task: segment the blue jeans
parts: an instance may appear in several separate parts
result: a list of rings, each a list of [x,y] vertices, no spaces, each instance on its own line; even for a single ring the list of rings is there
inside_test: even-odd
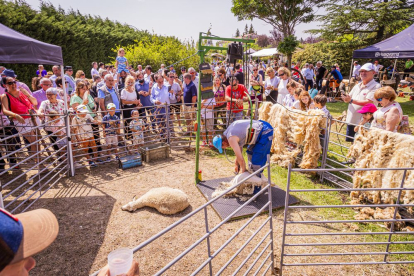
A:
[[[235,113],[228,110],[227,111],[227,119],[228,125],[229,125],[235,121],[240,120],[244,119],[243,118],[243,111],[241,112]]]
[[[154,113],[153,113],[155,118],[154,118],[156,123],[158,126],[159,131],[162,137],[164,138],[166,131],[166,111],[165,107],[161,107],[163,108],[154,108]]]

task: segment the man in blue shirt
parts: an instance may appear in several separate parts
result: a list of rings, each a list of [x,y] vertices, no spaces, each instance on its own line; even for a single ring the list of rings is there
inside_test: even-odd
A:
[[[111,74],[107,74],[104,79],[105,81],[105,85],[101,86],[98,91],[99,106],[106,116],[107,112],[106,106],[107,107],[109,103],[111,103],[115,104],[116,108],[116,110],[115,114],[120,117],[120,101],[119,94],[115,86],[114,85],[114,79],[112,75]]]
[[[340,82],[341,83],[343,79],[343,78],[342,74],[337,70],[335,65],[332,65],[331,68],[331,74],[335,82],[335,91],[338,92]]]
[[[195,118],[195,108],[197,100],[197,89],[195,85],[192,81],[192,77],[190,73],[185,73],[183,79],[185,84],[184,87],[183,91],[184,109],[184,114],[186,121],[187,128],[187,132],[192,132],[192,128],[193,122]]]
[[[154,112],[155,120],[158,125],[159,132],[162,136],[164,138],[166,131],[166,104],[170,104],[170,99],[173,99],[175,97],[172,90],[168,93],[168,87],[164,85],[164,77],[160,74],[156,74],[155,77],[156,82],[153,86],[151,91],[150,100],[155,105]]]
[[[140,102],[141,102],[142,106],[139,110],[139,114],[142,119],[147,121],[148,124],[151,123],[151,118],[154,109],[153,104],[150,99],[151,92],[150,91],[149,86],[149,82],[145,81],[144,76],[142,72],[138,72],[137,75],[137,80],[135,85],[136,93],[138,94]],[[155,124],[153,121],[152,125],[152,129],[155,130]]]
[[[65,66],[64,68],[65,74],[65,78],[68,83],[68,95],[73,95],[71,94],[75,91],[76,87],[75,81],[73,77],[72,78],[73,72],[72,66]]]

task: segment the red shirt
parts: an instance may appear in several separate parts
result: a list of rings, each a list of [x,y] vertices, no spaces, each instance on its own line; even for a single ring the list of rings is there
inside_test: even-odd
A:
[[[29,114],[29,109],[32,109],[32,104],[28,98],[28,97],[19,91],[19,98],[15,98],[15,97],[8,93],[6,93],[8,98],[9,98],[10,102],[9,110],[19,115],[25,114]],[[27,116],[22,116],[22,118],[27,119],[25,118],[30,118],[30,115],[25,115]]]
[[[234,113],[238,113],[243,111],[243,104],[237,105],[236,104],[236,100],[239,99],[243,99],[243,97],[247,96],[248,91],[247,90],[245,86],[241,84],[238,84],[238,88],[237,89],[232,91],[232,86],[227,86],[225,94],[226,96],[234,98],[232,103],[228,102],[227,103],[227,110],[231,110]],[[230,105],[231,103],[231,107],[230,109]]]

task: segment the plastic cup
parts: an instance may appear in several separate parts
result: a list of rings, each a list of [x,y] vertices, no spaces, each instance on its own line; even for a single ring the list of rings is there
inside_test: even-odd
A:
[[[110,276],[115,276],[119,275],[126,274],[132,265],[133,257],[133,252],[131,249],[127,248],[119,248],[119,249],[112,251],[108,256],[108,261],[110,273]]]

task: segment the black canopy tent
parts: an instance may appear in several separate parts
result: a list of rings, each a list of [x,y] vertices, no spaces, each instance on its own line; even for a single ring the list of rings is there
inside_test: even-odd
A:
[[[0,63],[10,63],[14,64],[16,63],[37,64],[60,65],[61,72],[64,72],[63,67],[63,63],[62,50],[60,46],[58,46],[42,42],[22,34],[0,23]],[[73,159],[69,157],[72,176],[74,175],[74,164],[72,163]],[[69,117],[66,115],[67,125],[67,132],[69,135]],[[66,99],[66,93],[67,93],[65,85],[63,85],[63,89]],[[66,112],[68,111],[67,102],[64,100]],[[68,137],[68,147],[71,147],[70,137]],[[0,192],[0,205],[1,203],[1,194]],[[72,153],[68,151],[70,155]]]
[[[387,39],[362,49],[355,50],[353,53],[353,58],[364,58],[393,59],[397,58],[402,59],[414,58],[414,24],[397,34]]]
[[[61,65],[63,64],[62,51],[60,46],[58,46],[42,42],[22,34],[1,24],[0,25],[0,62],[7,63],[25,63],[38,64]]]
[[[389,38],[377,43],[362,49],[355,50],[353,53],[353,57],[351,65],[350,74],[350,79],[352,76],[352,71],[353,67],[354,59],[358,58],[359,59],[395,59],[394,68],[396,68],[397,59],[403,59],[414,58],[414,24],[395,35]],[[393,72],[392,79],[394,78],[395,69]]]

